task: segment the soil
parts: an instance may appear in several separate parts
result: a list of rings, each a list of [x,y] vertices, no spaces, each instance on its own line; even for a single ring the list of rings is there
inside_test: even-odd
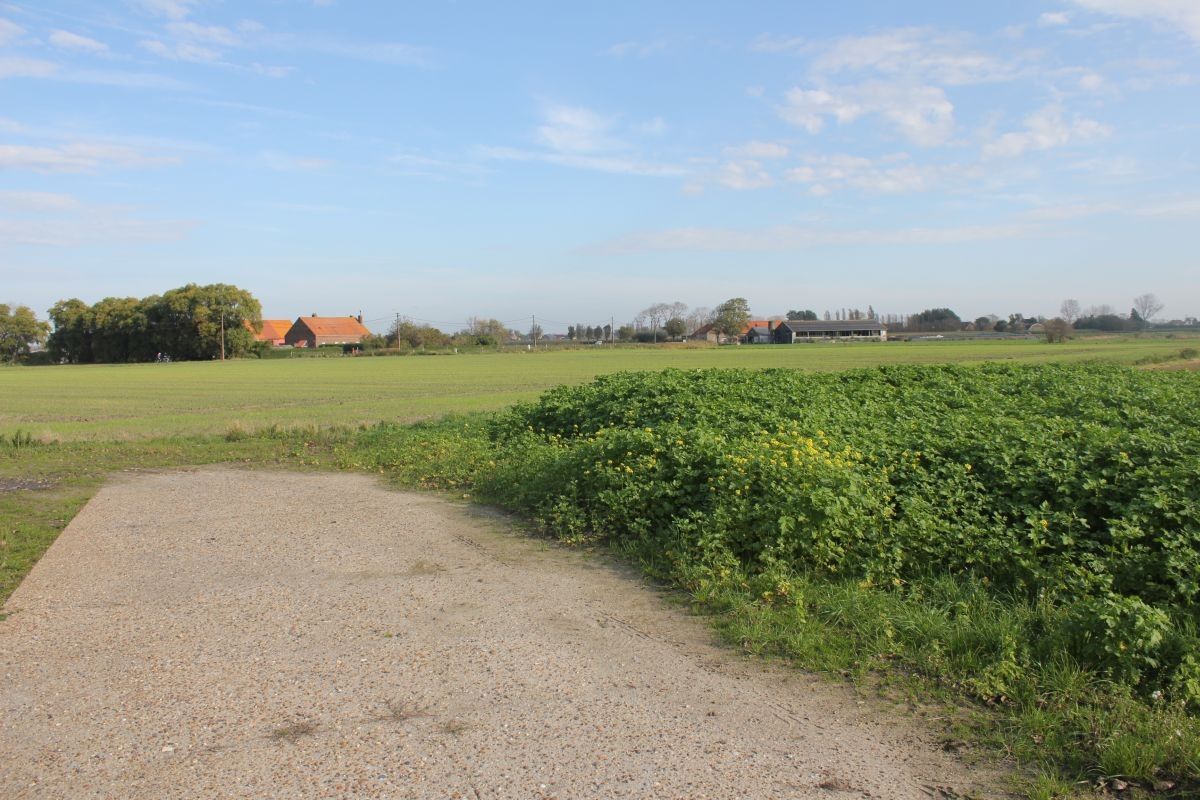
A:
[[[362,475],[262,473],[228,468],[126,476],[105,487],[77,516],[10,599],[0,629],[0,794],[6,798],[203,798],[314,797],[447,798],[909,798],[989,796],[972,773],[916,723],[885,712],[869,699],[805,673],[751,660],[715,643],[708,627],[637,578],[600,557],[554,547],[516,532],[500,515],[423,495],[390,491]]]

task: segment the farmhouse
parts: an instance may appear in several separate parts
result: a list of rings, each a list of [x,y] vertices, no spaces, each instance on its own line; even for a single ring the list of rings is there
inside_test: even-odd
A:
[[[725,338],[717,332],[713,323],[709,323],[702,326],[686,338],[693,341],[706,341],[712,343],[718,343]]]
[[[351,344],[360,344],[363,338],[370,335],[370,331],[362,325],[361,316],[323,317],[314,314],[309,317],[300,317],[291,326],[284,337],[286,345],[315,348],[322,345]]]
[[[246,327],[258,342],[266,342],[276,346],[281,346],[285,344],[286,335],[292,324],[289,320],[271,320],[263,319],[261,323],[261,329],[257,330],[253,323],[246,321]]]
[[[826,321],[798,321],[784,320],[774,330],[774,342],[784,344],[822,340],[868,339],[882,341],[886,341],[887,331],[880,323],[874,320]]]

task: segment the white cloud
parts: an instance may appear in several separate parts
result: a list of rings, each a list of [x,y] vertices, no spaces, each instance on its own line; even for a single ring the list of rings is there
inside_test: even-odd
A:
[[[1045,12],[1040,15],[1038,19],[1038,25],[1044,27],[1064,26],[1070,24],[1070,15],[1064,12]]]
[[[1170,28],[1179,29],[1195,40],[1200,41],[1200,3],[1195,0],[1071,0],[1077,5],[1092,11],[1123,17],[1145,19],[1165,24]]]
[[[210,26],[188,21],[180,21],[167,24],[166,29],[176,37],[209,43],[214,45],[235,46],[241,44],[241,38],[228,28],[217,26]]]
[[[985,158],[1017,157],[1029,152],[1046,150],[1077,142],[1084,142],[1104,138],[1111,134],[1111,128],[1096,121],[1076,115],[1069,120],[1060,104],[1050,104],[1026,117],[1024,130],[1004,134],[984,145],[983,154]]]
[[[316,157],[299,157],[286,155],[271,151],[262,153],[262,161],[267,167],[280,171],[318,171],[326,169],[334,163],[332,160]]]
[[[20,56],[0,56],[0,79],[15,77],[45,78],[53,76],[60,68],[60,64],[40,59],[29,58]]]
[[[775,180],[764,170],[759,162],[751,160],[729,161],[722,165],[716,174],[716,181],[725,187],[737,190],[745,190],[763,188],[773,185]]]
[[[1081,76],[1079,80],[1079,84],[1080,88],[1086,91],[1097,91],[1101,89],[1106,85],[1104,79],[1100,74],[1089,72]]]
[[[250,63],[250,69],[262,75],[273,78],[282,78],[286,77],[293,72],[295,68],[291,66],[265,65],[256,62]]]
[[[890,77],[902,76],[917,82],[935,81],[943,85],[965,85],[1009,80],[1020,76],[1024,70],[1018,63],[1000,60],[973,47],[971,38],[963,34],[941,32],[928,28],[908,27],[862,36],[843,37],[833,41],[813,60],[813,71],[819,74],[832,74],[840,72],[871,72]]]
[[[1158,217],[1163,216],[1200,216],[1200,199],[1191,198],[1168,201],[1142,207],[1137,209],[1136,213],[1142,216]]]
[[[191,7],[196,4],[196,0],[135,0],[135,4],[151,14],[177,20],[186,18],[191,13]]]
[[[604,255],[622,255],[650,252],[673,251],[726,252],[768,252],[801,250],[825,246],[890,245],[931,245],[954,244],[1025,238],[1040,234],[1043,230],[1034,223],[1012,223],[1008,224],[974,225],[945,228],[866,229],[832,230],[828,228],[787,225],[761,229],[743,230],[695,227],[629,235],[591,249]]]
[[[173,241],[183,239],[196,223],[189,220],[144,220],[98,211],[79,218],[31,220],[0,220],[0,246],[75,247],[89,245]]]
[[[868,83],[856,86],[810,90],[795,88],[787,92],[785,105],[778,110],[783,119],[814,134],[822,131],[827,117],[832,117],[840,124],[850,123],[866,115],[879,115],[909,141],[922,146],[936,146],[946,142],[954,131],[954,107],[942,89],[934,86],[916,86],[882,83]]]
[[[63,30],[54,30],[49,37],[50,43],[56,47],[67,50],[97,54],[107,53],[109,49],[107,45],[99,41]]]
[[[540,142],[557,151],[567,153],[589,153],[624,149],[626,145],[610,136],[615,120],[583,107],[555,106],[546,110],[543,124],[537,128],[537,137]]]
[[[789,148],[785,145],[778,143],[753,140],[737,146],[724,148],[724,153],[732,158],[758,159],[764,160],[786,158],[789,153]]]
[[[76,198],[67,194],[33,191],[0,191],[0,206],[11,211],[24,212],[55,212],[70,211],[79,208],[80,204]]]
[[[18,39],[25,33],[25,29],[19,25],[4,18],[0,18],[0,47]]]
[[[952,178],[968,177],[977,172],[977,168],[958,165],[936,166],[918,165],[904,152],[875,160],[846,154],[805,157],[803,165],[788,170],[783,174],[786,180],[807,185],[811,194],[823,196],[836,190],[849,188],[874,193],[902,193],[927,191]]]
[[[109,143],[77,142],[54,147],[0,144],[0,169],[25,169],[41,172],[78,172],[91,171],[104,166],[133,168],[159,166],[177,163],[178,159],[174,157],[149,155],[127,146]]]
[[[167,59],[195,63],[211,63],[220,61],[221,54],[209,48],[187,42],[179,42],[168,44],[158,40],[144,40],[139,42],[139,46],[151,53]]]
[[[668,46],[666,40],[658,40],[650,42],[627,41],[615,44],[608,48],[607,53],[612,56],[619,58],[629,56],[644,58],[665,51]]]
[[[482,147],[477,150],[479,157],[490,160],[540,162],[594,171],[649,177],[681,177],[689,174],[687,170],[676,165],[647,161],[630,156],[606,154],[597,155],[557,152],[533,151],[502,147]]]

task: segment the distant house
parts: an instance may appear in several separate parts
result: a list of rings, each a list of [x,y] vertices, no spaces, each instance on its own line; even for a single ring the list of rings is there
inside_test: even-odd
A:
[[[789,344],[801,342],[825,340],[871,340],[886,341],[887,331],[881,324],[874,320],[826,321],[800,321],[784,320],[774,330],[774,339],[776,343]]]
[[[297,347],[308,347],[313,348],[325,345],[344,345],[361,343],[364,337],[371,335],[369,330],[362,325],[361,316],[323,317],[314,314],[309,317],[300,317],[289,328],[284,338],[285,344]]]
[[[261,323],[261,330],[256,330],[254,324],[248,321],[244,324],[258,342],[266,342],[276,346],[281,346],[285,344],[286,335],[292,325],[289,320],[269,320],[263,319]]]
[[[713,343],[719,343],[724,340],[723,336],[717,332],[713,323],[709,323],[699,328],[686,338],[690,340],[695,341],[705,341]]]

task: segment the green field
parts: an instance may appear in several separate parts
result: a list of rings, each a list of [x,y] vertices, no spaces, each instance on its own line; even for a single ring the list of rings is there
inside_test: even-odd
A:
[[[1133,776],[1144,789],[1167,777],[1178,789],[1161,797],[1200,797],[1200,722],[1193,713],[1200,691],[1194,604],[1195,526],[1161,522],[1155,514],[1194,519],[1195,374],[1154,376],[1098,363],[1195,368],[1193,337],[1089,337],[1055,345],[1035,341],[939,341],[744,347],[621,347],[431,356],[0,368],[0,601],[7,597],[97,488],[115,472],[227,462],[287,469],[352,469],[383,473],[398,486],[438,489],[507,506],[555,536],[577,541],[601,535],[624,557],[680,589],[734,645],[755,653],[783,655],[801,667],[877,681],[934,705],[948,735],[973,742],[1024,771],[1027,797],[1095,797],[1077,788]],[[536,400],[553,386],[579,386],[608,373],[712,368],[787,369],[826,373],[874,366],[1097,361],[1085,370],[872,370],[810,381],[789,373],[668,373],[652,378],[634,375],[554,393],[507,414],[450,415],[498,411]],[[816,537],[819,552],[782,552],[755,561],[757,538],[779,516],[834,519],[833,531],[875,531],[863,541]],[[751,486],[745,475],[782,466],[761,458],[784,422],[814,426],[821,464],[804,484],[802,468]],[[1156,533],[1177,528],[1181,562],[1172,596],[1146,576],[1158,575]],[[1081,532],[1113,522],[1130,553],[1098,549]],[[664,473],[666,452],[695,456],[696,474]],[[600,458],[593,429],[607,412],[613,451]],[[1079,584],[1081,564],[1129,584]],[[720,505],[709,509],[709,480],[729,483]],[[1061,434],[1076,426],[1090,435],[1078,447]],[[773,487],[794,487],[779,515]],[[939,394],[930,383],[938,373],[954,373]],[[897,552],[919,556],[912,563],[877,555]],[[676,384],[694,380],[705,385],[690,395]],[[507,418],[510,438],[490,436]],[[906,463],[902,478],[879,468]],[[806,506],[822,496],[834,511]],[[824,453],[825,433],[839,446]],[[1143,572],[1116,569],[1146,562]],[[908,395],[895,394],[907,374]]]
[[[123,440],[225,432],[236,426],[251,431],[275,424],[287,427],[430,419],[450,413],[496,410],[534,397],[552,386],[581,383],[605,373],[673,368],[791,368],[815,371],[831,371],[888,364],[957,363],[1000,360],[1035,361],[1096,359],[1126,363],[1176,354],[1189,341],[1163,338],[1094,338],[1053,345],[1035,341],[870,343],[704,348],[662,347],[590,349],[414,357],[253,360],[223,362],[48,367],[0,370],[0,435],[22,430],[48,440]]]

